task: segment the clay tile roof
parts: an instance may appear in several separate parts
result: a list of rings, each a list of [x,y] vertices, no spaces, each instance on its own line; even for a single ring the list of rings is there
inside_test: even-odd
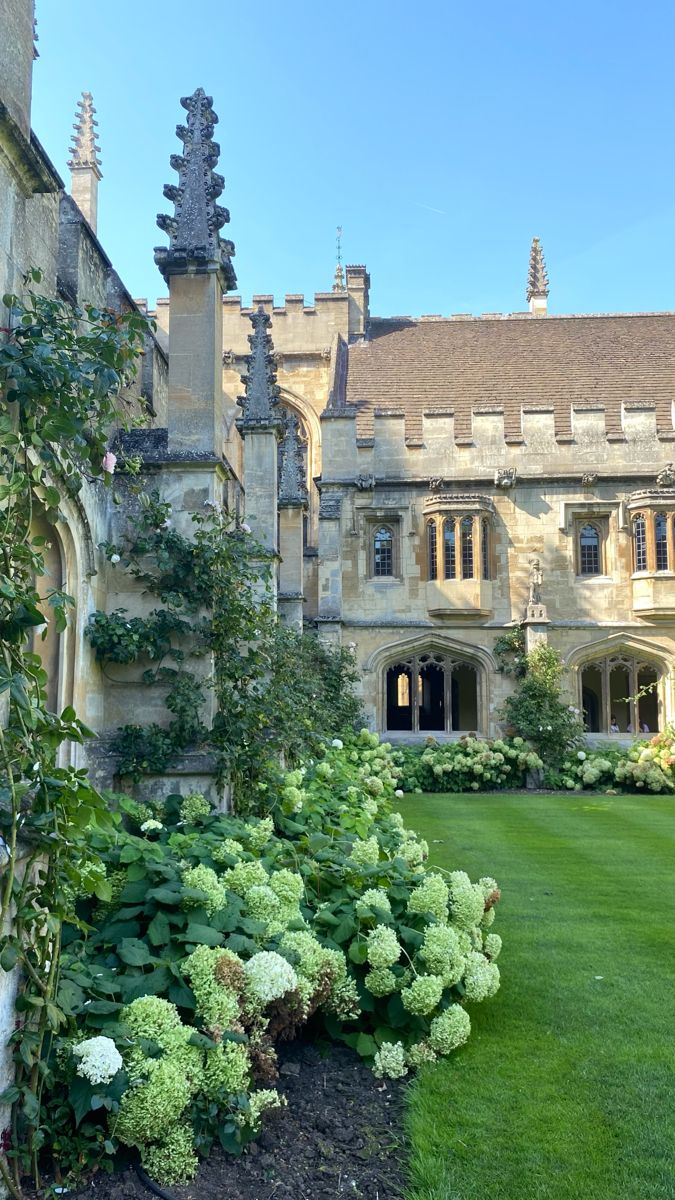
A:
[[[407,440],[421,437],[423,413],[431,410],[454,411],[456,439],[470,437],[472,411],[487,406],[504,412],[506,436],[517,436],[521,431],[521,409],[554,410],[557,436],[570,435],[572,406],[589,406],[604,408],[607,432],[620,436],[622,404],[646,401],[655,406],[658,428],[672,432],[672,403],[675,398],[675,313],[581,316],[535,318],[525,315],[484,319],[418,321],[412,318],[372,319],[369,340],[350,345],[345,400],[358,406],[358,436],[372,436],[375,411],[400,407],[405,412]]]

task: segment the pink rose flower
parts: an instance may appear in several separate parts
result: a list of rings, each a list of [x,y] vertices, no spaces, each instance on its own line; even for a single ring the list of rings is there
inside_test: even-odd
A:
[[[241,530],[246,533],[251,533],[251,528],[249,524],[245,522],[242,522],[240,526]]]
[[[107,451],[102,460],[102,468],[104,472],[113,475],[117,461],[117,456],[111,451]]]

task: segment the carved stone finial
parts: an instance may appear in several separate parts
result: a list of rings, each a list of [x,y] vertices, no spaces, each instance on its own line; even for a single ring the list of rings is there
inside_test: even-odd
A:
[[[281,417],[278,409],[279,401],[279,388],[277,384],[272,339],[267,331],[272,322],[270,318],[261,305],[250,317],[254,332],[248,336],[251,353],[246,357],[247,373],[240,377],[245,386],[245,393],[237,399],[243,410],[243,415],[237,421],[237,428],[242,432],[258,429],[281,428]]]
[[[345,291],[344,276],[342,265],[339,261],[335,269],[332,291],[336,293]]]
[[[218,119],[212,108],[212,98],[206,95],[201,87],[190,96],[181,98],[181,104],[187,111],[187,125],[177,125],[176,132],[184,146],[184,154],[171,156],[171,166],[179,173],[178,185],[169,184],[164,187],[164,196],[174,203],[174,216],[158,215],[156,224],[169,235],[169,247],[155,248],[155,260],[166,281],[172,275],[191,271],[206,272],[219,271],[224,292],[236,287],[236,277],[231,261],[234,251],[233,242],[220,238],[219,231],[230,219],[228,210],[214,203],[224,188],[224,177],[214,172],[220,153],[220,146],[211,140],[214,127]]]
[[[503,490],[507,490],[516,486],[517,480],[517,468],[496,468],[494,479],[495,486]]]
[[[542,297],[547,298],[549,294],[549,282],[543,252],[539,238],[534,236],[532,243],[530,253],[527,285],[526,298],[529,303],[535,297]]]
[[[294,413],[285,413],[284,432],[280,447],[279,506],[292,506],[307,505],[308,491],[306,484],[305,449],[301,436],[299,420]]]
[[[670,488],[675,486],[675,464],[669,461],[656,476],[656,483],[659,488]]]
[[[67,164],[71,169],[88,168],[94,171],[98,178],[102,178],[100,167],[98,136],[96,129],[98,125],[94,115],[96,111],[93,105],[92,93],[86,90],[78,102],[79,111],[76,115],[76,120],[72,128],[76,131],[72,136],[71,157]]]

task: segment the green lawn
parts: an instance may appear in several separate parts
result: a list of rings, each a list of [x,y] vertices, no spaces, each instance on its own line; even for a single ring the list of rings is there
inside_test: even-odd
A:
[[[451,869],[464,868],[472,878],[494,874],[503,889],[494,930],[503,936],[501,991],[495,999],[470,1009],[473,1029],[469,1044],[445,1062],[422,1072],[410,1090],[409,1125],[413,1147],[410,1200],[671,1200],[675,1197],[675,806],[672,796],[479,795],[406,797],[399,805],[407,823],[429,840],[432,862]]]

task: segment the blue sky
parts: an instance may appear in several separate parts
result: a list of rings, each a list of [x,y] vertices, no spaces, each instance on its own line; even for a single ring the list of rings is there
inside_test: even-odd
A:
[[[98,115],[104,175],[99,194],[99,236],[132,294],[153,299],[166,291],[152,258],[153,247],[167,240],[155,226],[156,213],[171,210],[162,194],[163,183],[176,181],[168,156],[179,149],[174,126],[184,115],[178,98],[202,85],[213,96],[226,188],[221,202],[229,206],[240,292],[244,296],[330,290],[334,266],[335,226],[343,225],[343,260],[366,264],[372,276],[371,310],[380,315],[524,310],[528,250],[533,234],[542,239],[551,281],[550,312],[675,310],[675,84],[672,66],[675,8],[670,0],[565,0],[561,5],[521,0],[460,5],[454,0],[346,0],[330,5],[311,0],[142,0],[92,4],[90,0],[37,0],[39,52],[34,75],[33,127],[65,179],[72,120],[81,90],[92,90]]]

